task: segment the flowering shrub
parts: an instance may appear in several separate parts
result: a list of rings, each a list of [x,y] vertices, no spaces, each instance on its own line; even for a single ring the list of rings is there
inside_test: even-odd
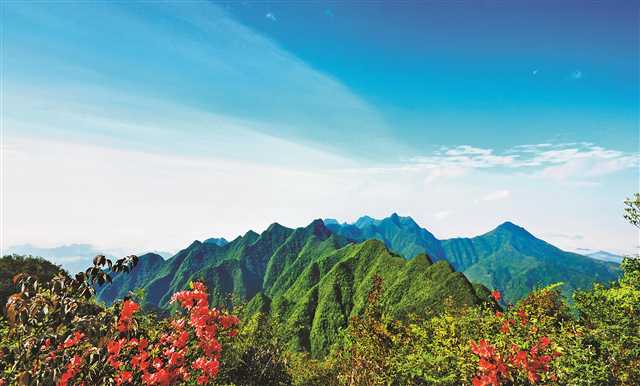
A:
[[[141,383],[149,385],[170,385],[195,379],[198,384],[210,384],[218,375],[222,346],[218,338],[222,333],[232,338],[238,332],[235,328],[240,320],[232,315],[225,314],[214,308],[209,307],[207,287],[201,282],[193,282],[190,290],[174,294],[171,301],[178,304],[187,312],[187,316],[180,316],[170,321],[168,331],[162,331],[157,339],[150,343],[147,337],[141,336],[136,337],[129,334],[129,326],[133,319],[133,315],[140,307],[131,300],[124,300],[117,325],[119,336],[107,342],[108,362],[116,372],[115,381],[117,385],[129,383]]]
[[[14,280],[22,290],[10,298],[7,308],[8,326],[0,325],[0,370],[0,384],[37,385],[141,384],[154,385],[166,385],[184,382],[203,384],[212,384],[218,373],[222,350],[220,339],[233,338],[239,318],[209,306],[207,289],[203,283],[192,283],[192,289],[175,293],[172,300],[184,310],[171,319],[159,320],[152,315],[140,312],[140,306],[130,298],[109,308],[95,304],[93,285],[110,282],[110,276],[102,267],[111,267],[111,272],[127,272],[138,262],[136,257],[121,259],[114,264],[102,256],[96,256],[93,267],[73,278],[63,273],[43,284],[27,275],[18,275]]]
[[[557,375],[551,371],[550,364],[554,358],[561,354],[553,349],[551,340],[547,335],[538,336],[541,328],[538,324],[539,319],[532,323],[524,308],[526,306],[522,305],[515,310],[509,310],[506,314],[499,311],[495,312],[496,325],[500,326],[497,334],[496,343],[492,344],[485,339],[481,339],[477,342],[470,341],[470,349],[477,357],[478,373],[472,380],[473,386],[496,386],[506,383],[515,382],[521,384],[528,382],[532,384],[538,383],[542,380],[557,381]],[[493,291],[492,296],[497,302],[501,297],[499,291]]]

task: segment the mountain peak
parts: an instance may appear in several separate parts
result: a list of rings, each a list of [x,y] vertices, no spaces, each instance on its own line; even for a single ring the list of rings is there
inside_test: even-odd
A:
[[[421,227],[414,221],[412,217],[408,216],[404,217],[399,215],[395,212],[394,212],[387,218],[384,221],[386,220],[391,222],[397,226],[402,228],[417,229]]]
[[[255,238],[259,237],[259,234],[256,232],[252,230],[248,230],[243,237],[244,238],[248,237],[251,238]]]
[[[266,231],[269,232],[277,231],[282,230],[287,228],[283,226],[277,222],[274,222],[268,227]]]
[[[198,247],[203,244],[202,243],[202,242],[198,240],[194,240],[187,248],[188,249],[190,249]]]
[[[523,231],[528,233],[524,228],[509,221],[506,221],[498,226],[497,228],[496,226],[496,230],[500,230],[512,232],[517,231],[517,232],[521,232]]]
[[[146,253],[139,256],[139,261],[138,266],[142,267],[143,266],[153,266],[161,264],[165,261],[163,257],[160,255],[156,253],[150,252],[152,253]]]
[[[400,216],[395,212],[394,211],[387,219],[390,221],[394,224],[400,227],[402,226],[402,221],[404,218]]]
[[[339,223],[336,219],[332,218],[326,218],[323,220],[325,225],[332,225],[334,224],[339,225]]]
[[[331,235],[331,231],[325,226],[325,224],[322,219],[315,219],[305,228],[310,231],[314,234],[314,235],[323,237],[327,237]]]
[[[372,225],[376,224],[378,221],[367,215],[364,215],[359,218],[353,225],[354,225],[359,228],[361,228]]]
[[[510,238],[514,237],[526,239],[538,239],[534,236],[524,228],[509,221],[506,221],[498,226],[492,231],[488,233],[501,234],[507,236]]]
[[[205,244],[214,244],[222,247],[223,246],[229,243],[228,242],[225,238],[217,238],[213,237],[205,240],[204,241]]]

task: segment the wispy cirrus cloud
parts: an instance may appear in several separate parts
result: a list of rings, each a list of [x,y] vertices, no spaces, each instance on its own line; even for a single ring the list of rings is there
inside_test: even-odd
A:
[[[476,169],[477,168],[490,168],[500,166],[507,166],[512,164],[516,161],[517,155],[506,154],[502,155],[494,154],[494,150],[474,147],[467,145],[462,145],[454,147],[443,147],[428,156],[421,156],[410,159],[410,163],[426,168],[456,167]]]
[[[434,177],[462,175],[477,169],[492,169],[505,172],[515,172],[534,177],[549,178],[556,180],[567,180],[577,178],[584,180],[601,176],[636,167],[639,165],[640,157],[637,153],[630,153],[612,149],[608,149],[588,142],[575,142],[555,144],[547,143],[518,145],[499,153],[492,149],[475,147],[467,145],[463,145],[452,147],[442,147],[430,155],[411,158],[407,164],[416,169],[429,170]],[[451,169],[457,172],[450,174]]]

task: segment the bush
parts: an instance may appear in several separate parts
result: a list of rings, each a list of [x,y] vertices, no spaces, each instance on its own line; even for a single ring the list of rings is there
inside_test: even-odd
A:
[[[205,384],[212,382],[218,375],[223,341],[236,335],[237,318],[209,306],[207,289],[203,283],[191,283],[191,290],[175,293],[171,299],[183,309],[170,319],[158,320],[153,315],[140,313],[138,303],[127,299],[107,309],[95,302],[93,286],[112,280],[104,267],[109,267],[111,272],[128,272],[137,261],[135,255],[119,260],[114,264],[103,256],[97,256],[92,267],[72,278],[62,273],[45,283],[25,274],[17,276],[14,282],[22,288],[19,293],[11,297],[7,306],[8,323],[0,325],[2,348],[0,364],[4,372],[0,382],[23,385],[40,385],[133,384],[166,385],[182,382]]]

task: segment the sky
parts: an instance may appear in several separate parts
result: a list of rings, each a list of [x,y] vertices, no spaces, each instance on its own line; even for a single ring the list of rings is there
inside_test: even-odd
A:
[[[564,249],[602,249],[618,253],[634,252],[640,242],[638,232],[622,220],[623,200],[640,189],[638,109],[639,2],[536,1],[480,2],[171,2],[22,2],[1,2],[2,158],[2,252],[26,243],[41,248],[84,245],[93,250],[141,252],[155,250],[176,252],[197,238],[224,237],[230,240],[250,229],[261,231],[274,221],[294,228],[327,217],[351,222],[364,214],[382,218],[394,212],[410,216],[440,238],[479,235],[508,220],[525,227],[533,234]]]

